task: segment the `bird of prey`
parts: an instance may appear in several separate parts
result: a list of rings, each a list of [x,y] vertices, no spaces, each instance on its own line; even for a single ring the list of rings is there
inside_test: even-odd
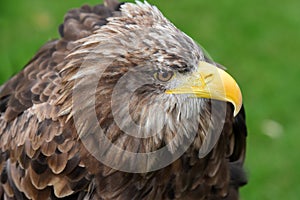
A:
[[[239,199],[238,189],[247,182],[243,167],[244,163],[247,133],[241,92],[235,80],[219,65],[213,62],[201,47],[167,20],[157,8],[145,2],[127,3],[120,3],[115,0],[105,0],[103,4],[94,6],[86,6],[68,11],[63,23],[59,28],[60,38],[46,43],[20,72],[14,76],[0,87],[0,199],[14,200],[29,199],[37,200],[48,199],[96,199],[100,200],[165,199]]]

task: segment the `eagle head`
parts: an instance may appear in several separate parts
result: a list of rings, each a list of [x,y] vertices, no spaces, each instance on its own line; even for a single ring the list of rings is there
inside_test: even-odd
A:
[[[229,115],[233,118],[239,111],[242,105],[242,97],[239,87],[233,78],[208,58],[203,49],[188,36],[175,27],[172,23],[165,18],[157,8],[146,3],[137,2],[136,4],[128,3],[121,6],[120,11],[115,13],[113,17],[108,18],[108,23],[95,31],[89,36],[76,41],[71,45],[73,49],[66,59],[61,73],[65,83],[60,97],[66,99],[62,104],[60,113],[73,119],[78,133],[82,141],[92,154],[103,162],[113,167],[126,171],[133,168],[138,172],[150,171],[166,165],[180,156],[189,148],[197,151],[199,156],[203,157],[214,147],[226,121],[225,117]],[[157,153],[162,159],[151,158],[152,154]]]

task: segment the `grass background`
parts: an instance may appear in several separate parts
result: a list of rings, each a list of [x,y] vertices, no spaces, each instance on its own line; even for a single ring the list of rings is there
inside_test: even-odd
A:
[[[201,44],[217,62],[223,64],[236,79],[243,91],[244,103],[246,108],[249,133],[246,165],[249,176],[249,184],[241,190],[242,199],[246,200],[255,199],[269,200],[280,199],[299,199],[300,187],[300,154],[299,149],[300,136],[299,132],[300,114],[300,92],[298,88],[300,71],[299,61],[300,53],[300,0],[267,0],[263,1],[257,0],[248,1],[228,0],[224,1],[216,0],[187,0],[183,1],[167,0],[149,0],[149,2],[156,5],[174,24]],[[62,22],[65,12],[72,7],[77,7],[85,3],[95,4],[100,2],[96,0],[54,0],[50,1],[30,0],[0,0],[0,84],[22,68],[35,53],[42,44],[51,39],[58,37],[57,27]]]

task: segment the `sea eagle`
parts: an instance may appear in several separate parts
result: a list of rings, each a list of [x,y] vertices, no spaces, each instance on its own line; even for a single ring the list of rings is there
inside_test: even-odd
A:
[[[213,62],[201,47],[167,20],[157,8],[145,2],[127,3],[120,3],[115,0],[105,0],[103,5],[86,6],[68,11],[59,30],[61,38],[46,43],[20,72],[14,76],[0,87],[0,199],[18,200],[25,199],[41,200],[46,199],[59,199],[136,200],[147,199],[151,200],[168,199],[238,199],[238,189],[247,182],[243,167],[244,163],[247,133],[241,92],[236,82],[220,65]]]

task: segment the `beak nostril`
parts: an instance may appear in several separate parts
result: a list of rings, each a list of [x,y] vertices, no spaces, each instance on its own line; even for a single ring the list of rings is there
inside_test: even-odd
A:
[[[213,76],[213,74],[208,74],[210,75],[207,75],[206,74],[205,79],[207,79]]]

